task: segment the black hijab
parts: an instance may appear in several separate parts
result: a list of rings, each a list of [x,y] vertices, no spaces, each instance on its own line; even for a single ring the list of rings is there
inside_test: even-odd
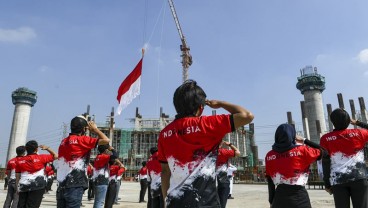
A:
[[[280,153],[287,151],[295,147],[296,146],[295,142],[296,132],[293,126],[292,126],[288,124],[281,124],[277,129],[275,133],[275,142],[272,147],[273,150]]]

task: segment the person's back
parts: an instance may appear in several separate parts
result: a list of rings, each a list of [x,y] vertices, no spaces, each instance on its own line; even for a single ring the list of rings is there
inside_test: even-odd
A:
[[[105,203],[106,195],[109,183],[110,171],[110,164],[112,164],[118,157],[118,155],[116,151],[108,144],[104,145],[100,145],[98,146],[98,150],[99,154],[96,157],[94,161],[93,177],[95,188],[95,195],[94,208],[99,208],[103,207],[104,203]],[[109,203],[113,203],[113,199],[112,202],[110,200]]]
[[[347,129],[351,121],[349,114],[345,110],[337,108],[330,115],[330,119],[334,126],[334,130],[333,131],[322,136],[320,142],[321,146],[327,150],[331,159],[329,166],[324,165],[324,169],[328,169],[330,171],[330,175],[325,176],[324,180],[326,184],[327,191],[331,190],[334,197],[335,205],[336,208],[344,208],[350,206],[350,197],[354,208],[355,207],[368,207],[368,191],[367,172],[364,157],[364,147],[368,140],[368,130],[364,129]]]
[[[18,186],[19,194],[18,208],[33,207],[39,207],[41,204],[43,196],[47,183],[45,172],[45,168],[46,164],[53,161],[57,158],[57,154],[51,149],[43,145],[39,145],[36,141],[32,140],[27,142],[25,146],[28,155],[18,158],[16,168],[16,185]],[[38,150],[39,146],[43,150],[47,151],[51,154],[38,154]]]
[[[314,162],[321,155],[319,150],[311,148],[307,146],[297,146],[292,149],[281,153],[272,150],[267,153],[265,158],[267,175],[271,177],[275,185],[283,184],[292,185],[300,185],[305,186],[308,180],[310,164]]]
[[[63,139],[59,147],[58,151],[59,157],[57,165],[58,174],[57,175],[57,179],[60,185],[66,188],[77,187],[81,187],[88,188],[88,183],[86,175],[87,161],[89,158],[89,153],[97,144],[98,139],[89,137],[84,135],[80,135],[70,134],[67,138]]]
[[[95,185],[108,185],[110,174],[109,168],[110,156],[111,155],[99,152],[101,153],[96,156],[94,163],[93,175],[92,177],[95,183]]]
[[[78,207],[80,206],[84,190],[88,188],[88,181],[86,171],[87,166],[91,149],[95,148],[99,144],[107,144],[109,140],[97,127],[94,122],[88,122],[84,116],[77,116],[72,119],[70,124],[71,132],[68,137],[64,138],[61,143],[58,150],[59,158],[56,164],[58,185],[57,196],[57,207],[61,208],[66,207]],[[99,138],[93,138],[85,135],[88,129],[97,134]]]
[[[151,147],[150,150],[151,155],[147,163],[147,169],[149,182],[149,186],[148,191],[149,191],[148,196],[149,197],[147,206],[153,208],[163,208],[164,206],[164,201],[162,196],[161,181],[161,172],[162,170],[161,165],[158,159],[158,151],[157,147]]]
[[[174,96],[174,104],[177,112],[176,119],[160,132],[158,143],[159,155],[159,159],[162,166],[162,187],[163,193],[166,198],[167,207],[220,207],[218,196],[216,190],[216,177],[215,172],[218,146],[225,134],[233,131],[240,126],[250,123],[253,118],[252,114],[243,108],[223,101],[206,101],[206,95],[202,89],[197,85],[195,81],[188,80],[175,91]],[[201,116],[205,105],[215,108],[223,108],[233,114],[223,115]]]
[[[237,147],[229,142],[223,141],[220,146],[218,150],[218,157],[216,163],[217,188],[218,195],[220,200],[221,207],[224,208],[226,207],[228,196],[229,198],[230,188],[230,177],[227,176],[229,162],[230,158],[240,156],[240,152]],[[232,149],[223,148],[228,147]]]
[[[147,163],[148,177],[150,178],[151,192],[151,197],[153,198],[158,196],[162,194],[161,191],[161,166],[158,160],[158,155],[157,151],[153,153]]]
[[[17,192],[16,181],[16,169],[18,159],[24,156],[25,152],[26,151],[25,146],[19,146],[16,148],[16,152],[17,156],[9,160],[7,164],[6,171],[7,174],[9,178],[9,182],[8,180],[9,185],[5,202],[3,208],[8,208],[12,207],[13,208],[17,207],[18,203],[19,195]]]
[[[50,154],[37,154],[37,151],[31,152],[27,149],[28,155],[21,157],[17,160],[17,168],[16,172],[20,174],[19,187],[19,191],[22,192],[34,191],[37,190],[44,189],[46,185],[46,181],[45,168],[46,164],[54,160],[54,155]],[[34,140],[27,142],[26,149],[29,142],[30,143],[35,142],[35,149],[39,148],[37,144]]]
[[[335,185],[357,180],[367,178],[367,174],[365,162],[364,157],[364,147],[368,139],[368,130],[362,129],[346,129],[342,130],[336,130],[326,134],[322,136],[320,142],[321,146],[327,149],[330,155],[331,159],[331,185]]]
[[[269,197],[269,202],[272,208],[282,208],[286,207],[291,208],[310,208],[311,205],[308,193],[305,188],[305,186],[308,180],[309,172],[309,167],[311,163],[322,157],[322,151],[319,145],[312,143],[296,135],[296,132],[294,127],[288,124],[280,124],[276,130],[275,135],[275,142],[272,146],[272,150],[267,153],[265,159],[266,175],[268,183]],[[301,139],[307,143],[310,147],[303,145],[297,145],[296,139]]]

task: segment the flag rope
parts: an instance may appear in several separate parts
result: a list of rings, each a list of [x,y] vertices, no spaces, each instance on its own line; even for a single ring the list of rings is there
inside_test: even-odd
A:
[[[160,42],[158,54],[157,69],[157,85],[156,102],[156,106],[157,114],[159,114],[159,107],[160,83],[160,76],[161,56],[162,46],[163,34],[165,22],[165,18],[166,11],[165,7],[163,11],[163,15],[161,29]],[[163,0],[163,2],[164,4],[166,0]]]

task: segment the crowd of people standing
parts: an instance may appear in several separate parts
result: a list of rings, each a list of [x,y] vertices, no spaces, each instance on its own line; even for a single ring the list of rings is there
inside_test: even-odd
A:
[[[8,192],[4,207],[13,207],[26,208],[40,207],[44,193],[48,193],[51,188],[56,170],[57,182],[56,199],[58,208],[70,208],[82,206],[82,198],[85,190],[89,187],[88,196],[90,200],[94,198],[94,208],[111,207],[117,203],[117,187],[118,181],[125,169],[124,165],[118,160],[118,155],[114,148],[109,145],[110,139],[99,130],[94,122],[86,120],[85,116],[77,116],[71,120],[70,126],[71,132],[68,137],[62,140],[57,153],[50,148],[44,145],[40,145],[34,140],[29,141],[23,146],[16,147],[17,156],[9,161],[7,167],[8,174],[10,177]],[[97,147],[99,153],[94,162],[94,166],[89,162],[90,158],[90,151]],[[93,132],[99,137],[95,138],[86,135],[87,130]],[[39,149],[47,151],[50,154],[38,154]]]
[[[193,80],[188,80],[176,89],[173,99],[174,106],[177,113],[174,121],[169,124],[160,132],[157,147],[150,148],[150,159],[142,162],[142,166],[138,173],[141,188],[138,203],[146,203],[145,196],[148,188],[148,197],[147,208],[161,208],[202,207],[225,208],[228,199],[232,199],[232,187],[233,173],[237,168],[231,164],[231,158],[239,156],[241,153],[235,145],[223,139],[225,135],[251,122],[254,117],[252,113],[241,106],[224,101],[208,100],[205,91]],[[29,141],[24,145],[16,148],[16,157],[8,161],[7,169],[8,181],[8,193],[4,206],[24,208],[40,207],[44,193],[50,192],[55,173],[57,181],[56,199],[58,208],[68,208],[81,207],[83,194],[88,189],[88,200],[94,200],[93,208],[110,208],[117,204],[122,174],[127,170],[119,159],[118,152],[111,146],[109,138],[99,130],[93,121],[89,121],[83,116],[77,116],[70,121],[70,135],[62,140],[57,153],[48,146],[40,145],[34,140]],[[327,192],[333,195],[336,208],[350,207],[350,199],[354,207],[368,207],[368,193],[367,170],[364,159],[364,147],[368,141],[368,124],[352,119],[344,109],[338,108],[331,113],[330,119],[334,126],[334,130],[320,137],[320,145],[296,134],[295,127],[288,124],[280,124],[275,132],[274,143],[265,158],[270,208],[311,208],[311,203],[305,185],[307,184],[311,165],[317,161],[321,161],[323,172],[323,179]],[[202,115],[205,106],[215,109],[223,108],[228,114],[206,116]],[[90,161],[90,151],[97,147],[98,153],[94,161]],[[97,138],[86,136],[87,131],[95,133]],[[348,130],[350,124],[362,127]],[[39,150],[47,151],[49,154],[38,154]]]

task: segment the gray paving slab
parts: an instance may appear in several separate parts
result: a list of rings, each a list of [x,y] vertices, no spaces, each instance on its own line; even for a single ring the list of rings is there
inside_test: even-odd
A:
[[[234,184],[233,195],[235,199],[228,200],[227,208],[264,208],[269,207],[268,200],[268,190],[266,184]],[[120,199],[120,205],[115,205],[116,208],[122,207],[133,208],[143,208],[147,207],[146,203],[138,203],[138,198],[139,194],[140,186],[138,182],[127,182],[123,181],[119,194]],[[323,190],[316,190],[310,189],[308,191],[313,208],[330,208],[334,207],[333,197]],[[41,206],[43,208],[47,208],[56,207],[56,197],[55,195],[56,185],[54,182],[52,190],[49,194],[45,194]],[[3,189],[3,183],[1,180],[0,185],[0,206],[3,206],[6,196],[7,191]],[[83,197],[82,203],[87,208],[93,208],[93,201],[87,201],[87,191]],[[147,199],[147,193],[146,195],[146,201]]]

